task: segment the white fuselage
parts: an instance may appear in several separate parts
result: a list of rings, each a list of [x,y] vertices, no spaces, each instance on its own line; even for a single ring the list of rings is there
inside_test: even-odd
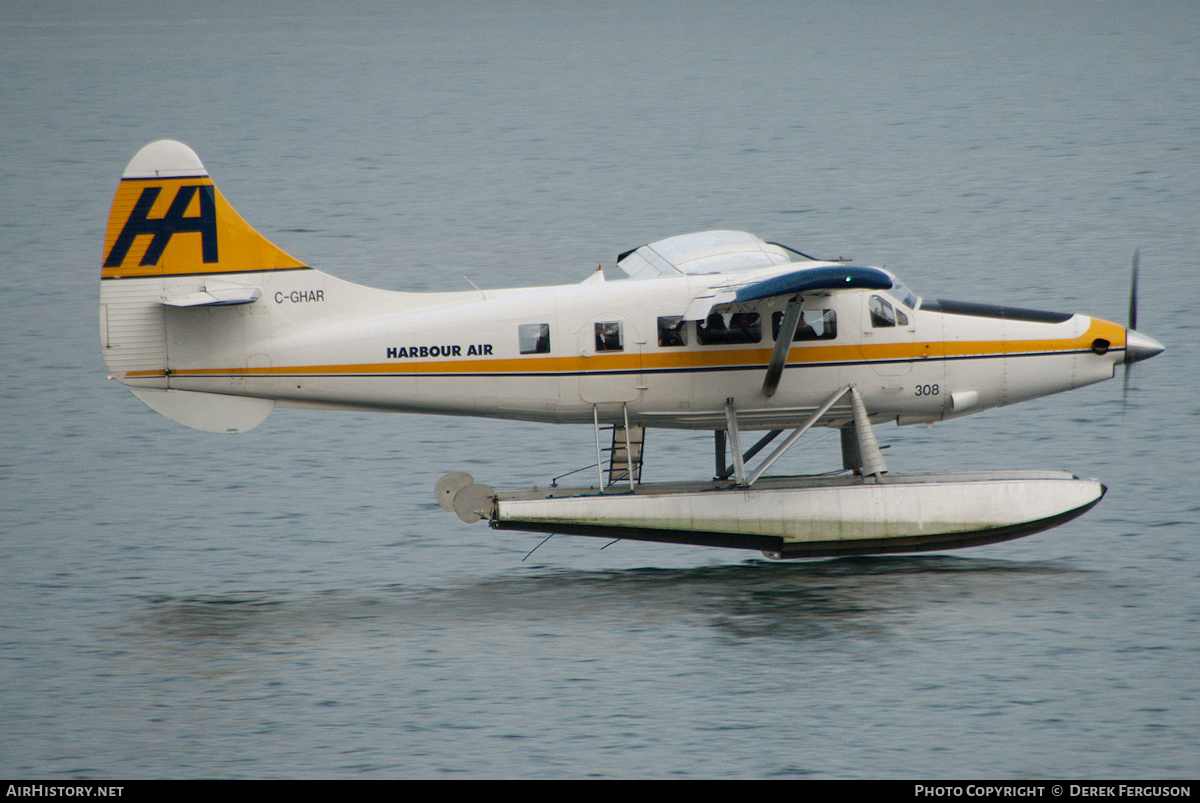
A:
[[[768,398],[761,386],[774,346],[773,319],[780,318],[787,302],[783,296],[724,306],[721,321],[679,321],[691,302],[722,277],[697,275],[605,282],[599,274],[579,285],[427,294],[389,292],[361,287],[308,268],[238,276],[238,284],[260,289],[258,301],[234,306],[178,307],[153,305],[165,318],[167,371],[130,371],[119,377],[129,385],[271,399],[281,406],[330,407],[506,418],[557,423],[628,420],[654,427],[718,429],[724,427],[726,402],[732,400],[743,428],[781,428],[796,424],[839,388],[856,385],[874,421],[927,422],[1063,391],[1110,378],[1123,357],[1125,330],[1118,325],[1080,315],[1035,319],[995,309],[979,314],[940,311],[937,303],[920,304],[900,290],[845,290],[804,294],[802,308],[809,328],[793,342],[777,391]],[[145,298],[182,296],[202,289],[204,278],[164,277],[120,282]],[[846,410],[836,407],[822,423],[846,421]]]

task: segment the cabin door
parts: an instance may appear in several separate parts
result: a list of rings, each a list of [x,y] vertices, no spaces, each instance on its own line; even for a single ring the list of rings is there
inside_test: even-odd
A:
[[[913,359],[917,356],[914,352],[915,334],[915,313],[884,293],[867,293],[862,311],[861,348],[864,357],[879,376],[903,376],[912,370]]]
[[[578,331],[577,340],[580,357],[579,392],[583,401],[594,404],[629,402],[638,399],[645,388],[642,373],[642,353],[645,341],[631,320],[617,313],[601,313],[595,316]]]

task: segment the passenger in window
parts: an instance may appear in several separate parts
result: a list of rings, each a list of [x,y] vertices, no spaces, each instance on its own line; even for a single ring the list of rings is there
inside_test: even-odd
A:
[[[794,340],[813,340],[817,339],[817,335],[812,326],[806,323],[805,317],[802,310],[799,316],[796,333]]]
[[[540,353],[550,353],[550,324],[523,324],[518,326],[519,347],[521,354]]]
[[[723,315],[716,313],[710,315],[703,326],[697,321],[697,335],[700,343],[706,345],[748,343],[756,343],[761,341],[761,327],[758,313],[739,312],[731,314],[727,325]]]
[[[758,313],[739,312],[732,315],[729,329],[731,337],[731,342],[739,342],[743,343],[758,342],[761,338]]]
[[[623,351],[620,322],[596,322],[595,327],[595,333],[596,351]]]
[[[804,310],[800,314],[796,332],[793,337],[793,341],[812,340],[830,340],[836,338],[836,314],[833,309],[825,310],[807,310],[809,315],[816,315],[816,325],[808,323]],[[772,331],[774,340],[778,340],[784,314],[781,310],[772,314]]]
[[[658,318],[658,342],[660,347],[678,347],[687,345],[686,329],[681,316],[665,316]]]
[[[703,324],[697,321],[696,325],[698,342],[704,345],[721,344],[727,342],[727,332],[724,317],[719,313],[711,313]]]
[[[835,339],[837,331],[836,320],[836,312],[833,309],[825,310],[822,318],[823,330],[821,335],[821,339]]]

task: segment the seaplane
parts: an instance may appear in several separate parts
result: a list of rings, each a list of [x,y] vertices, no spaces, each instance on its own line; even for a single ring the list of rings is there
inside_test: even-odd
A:
[[[874,426],[931,424],[1096,383],[1161,352],[1164,345],[1136,330],[1136,252],[1129,326],[1084,315],[923,298],[883,268],[815,257],[741,231],[707,231],[664,239],[625,251],[615,261],[627,278],[609,281],[599,268],[564,286],[411,293],[368,288],[335,278],[292,257],[247,225],[218,191],[197,154],[182,143],[161,139],[139,150],[121,176],[108,219],[101,272],[100,341],[108,372],[150,408],[183,425],[214,433],[241,433],[261,423],[275,407],[467,416],[591,426],[595,435],[595,473],[585,486],[497,490],[462,472],[449,472],[433,488],[438,504],[470,523],[485,520],[495,529],[748,549],[779,559],[939,550],[998,542],[1058,526],[1095,506],[1107,490],[1100,482],[1057,470],[893,473],[882,456]],[[648,431],[663,428],[713,431],[713,474],[688,482],[641,482]],[[815,476],[765,474],[813,426],[840,431],[840,467]]]

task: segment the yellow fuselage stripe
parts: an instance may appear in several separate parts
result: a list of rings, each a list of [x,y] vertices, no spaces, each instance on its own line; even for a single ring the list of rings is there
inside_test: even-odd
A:
[[[664,372],[697,369],[733,370],[765,365],[770,359],[772,349],[756,348],[718,351],[684,351],[672,353],[602,354],[586,357],[534,357],[462,360],[429,360],[423,361],[301,366],[205,368],[171,370],[171,375],[192,377],[223,375],[256,376],[372,374],[384,375],[439,374],[486,374],[490,375],[569,374],[616,372]],[[1097,338],[1107,335],[1114,349],[1124,348],[1124,330],[1114,324],[1094,319],[1086,332],[1075,339],[995,341],[931,342],[837,346],[804,346],[791,348],[788,365],[835,364],[937,360],[955,358],[990,358],[1018,355],[1043,356],[1088,351]],[[130,371],[129,377],[164,376],[166,371]]]

